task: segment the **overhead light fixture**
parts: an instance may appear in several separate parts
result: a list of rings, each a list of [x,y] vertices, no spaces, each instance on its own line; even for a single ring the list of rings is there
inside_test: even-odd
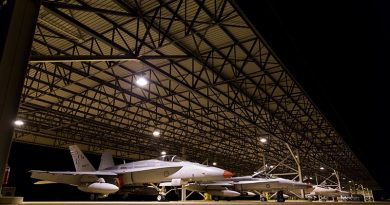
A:
[[[352,183],[352,181],[347,181],[350,183]]]
[[[162,150],[161,155],[166,155],[167,154],[164,150],[163,152]]]
[[[320,167],[321,170],[324,170],[324,167]]]
[[[215,162],[213,162],[212,165],[215,166],[218,164]]]
[[[143,77],[139,77],[136,82],[137,85],[142,87],[146,85],[147,83],[148,85],[148,83],[147,79]]]
[[[314,178],[310,177],[308,178],[311,180]]]
[[[16,126],[20,126],[24,125],[24,122],[21,120],[18,120],[14,121],[14,123]]]
[[[344,181],[346,178],[343,178]]]
[[[275,167],[272,165],[269,167],[272,169]]]
[[[157,137],[160,136],[160,132],[157,130],[156,130],[153,132],[153,136]]]
[[[264,143],[268,141],[267,140],[266,138],[262,138],[261,137],[260,142]]]

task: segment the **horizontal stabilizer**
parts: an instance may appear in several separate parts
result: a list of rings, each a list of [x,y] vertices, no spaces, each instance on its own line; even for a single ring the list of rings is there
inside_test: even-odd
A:
[[[70,175],[91,175],[108,176],[115,176],[118,175],[112,172],[100,171],[85,172],[79,171],[81,172],[69,171],[47,171],[33,170],[28,171],[32,173],[34,172],[37,173],[48,173],[53,174]]]
[[[94,182],[98,180],[98,176],[104,175],[105,176],[116,176],[116,174],[115,173],[107,172],[98,172],[100,171],[92,172],[76,172],[56,171],[50,172],[52,171],[47,171],[31,170],[31,178],[37,179],[45,181],[49,181],[53,183],[60,183],[74,185],[79,185],[85,182]],[[42,184],[44,183],[39,183]]]
[[[52,172],[40,171],[36,171],[32,170],[31,173],[31,178],[37,179],[45,181],[50,181],[56,183],[60,183],[74,185],[78,185],[80,184],[80,180],[82,176],[83,175],[64,174]]]

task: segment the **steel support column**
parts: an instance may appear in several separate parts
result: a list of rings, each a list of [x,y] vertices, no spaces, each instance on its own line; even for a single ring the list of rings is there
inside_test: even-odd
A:
[[[290,147],[287,143],[285,143],[293,158],[297,166],[298,178],[299,182],[302,182],[303,178],[302,180],[302,172],[300,164],[300,158],[298,150],[294,155],[294,153]],[[300,191],[302,199],[304,199],[305,196],[304,191],[302,188]]]
[[[40,6],[40,0],[10,0],[0,7],[0,23],[1,27],[0,38],[0,182],[2,182],[5,168],[8,160],[9,151],[11,146],[13,133],[13,122],[16,117],[23,85],[27,65],[38,15]]]
[[[181,201],[186,201],[187,196],[186,193],[186,189],[185,185],[182,185],[181,188]]]

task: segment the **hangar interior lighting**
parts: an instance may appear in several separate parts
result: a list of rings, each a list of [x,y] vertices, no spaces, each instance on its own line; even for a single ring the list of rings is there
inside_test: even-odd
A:
[[[14,123],[16,126],[20,126],[24,125],[24,122],[21,120],[18,120],[14,121]]]
[[[275,167],[272,165],[269,167],[272,169]]]
[[[162,150],[161,155],[166,155],[167,154],[164,150],[163,152]]]
[[[352,183],[352,181],[347,181],[350,183]]]
[[[310,177],[308,178],[311,180],[314,178]]]
[[[139,77],[136,82],[137,85],[142,87],[143,86],[144,86],[149,83],[148,82],[144,77]]]
[[[320,167],[321,170],[324,170],[324,167]]]
[[[160,132],[157,130],[156,130],[153,132],[153,136],[157,137],[160,136]]]
[[[217,162],[213,162],[212,165],[215,166],[217,165]]]
[[[260,142],[264,143],[268,141],[267,140],[266,138],[262,138],[261,137]]]

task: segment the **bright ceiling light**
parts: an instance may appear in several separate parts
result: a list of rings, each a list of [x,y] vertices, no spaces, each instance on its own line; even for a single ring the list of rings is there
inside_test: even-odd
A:
[[[348,181],[350,183],[353,181]]]
[[[324,167],[320,167],[321,170],[324,170]]]
[[[272,169],[275,167],[272,165],[269,167]]]
[[[164,150],[163,152],[162,150],[161,155],[166,155],[167,154]]]
[[[14,123],[16,126],[20,126],[24,125],[24,122],[21,120],[18,120],[14,121]]]
[[[156,130],[153,132],[153,136],[157,137],[160,136],[160,132],[157,130]]]
[[[215,166],[218,164],[215,162],[213,162],[212,165]]]
[[[310,177],[308,178],[311,180],[314,178]]]
[[[262,138],[261,137],[260,142],[264,143],[268,141],[267,140],[266,138]]]
[[[137,85],[141,86],[141,87],[146,85],[147,83],[148,85],[148,81],[143,77],[139,77],[136,82]]]

